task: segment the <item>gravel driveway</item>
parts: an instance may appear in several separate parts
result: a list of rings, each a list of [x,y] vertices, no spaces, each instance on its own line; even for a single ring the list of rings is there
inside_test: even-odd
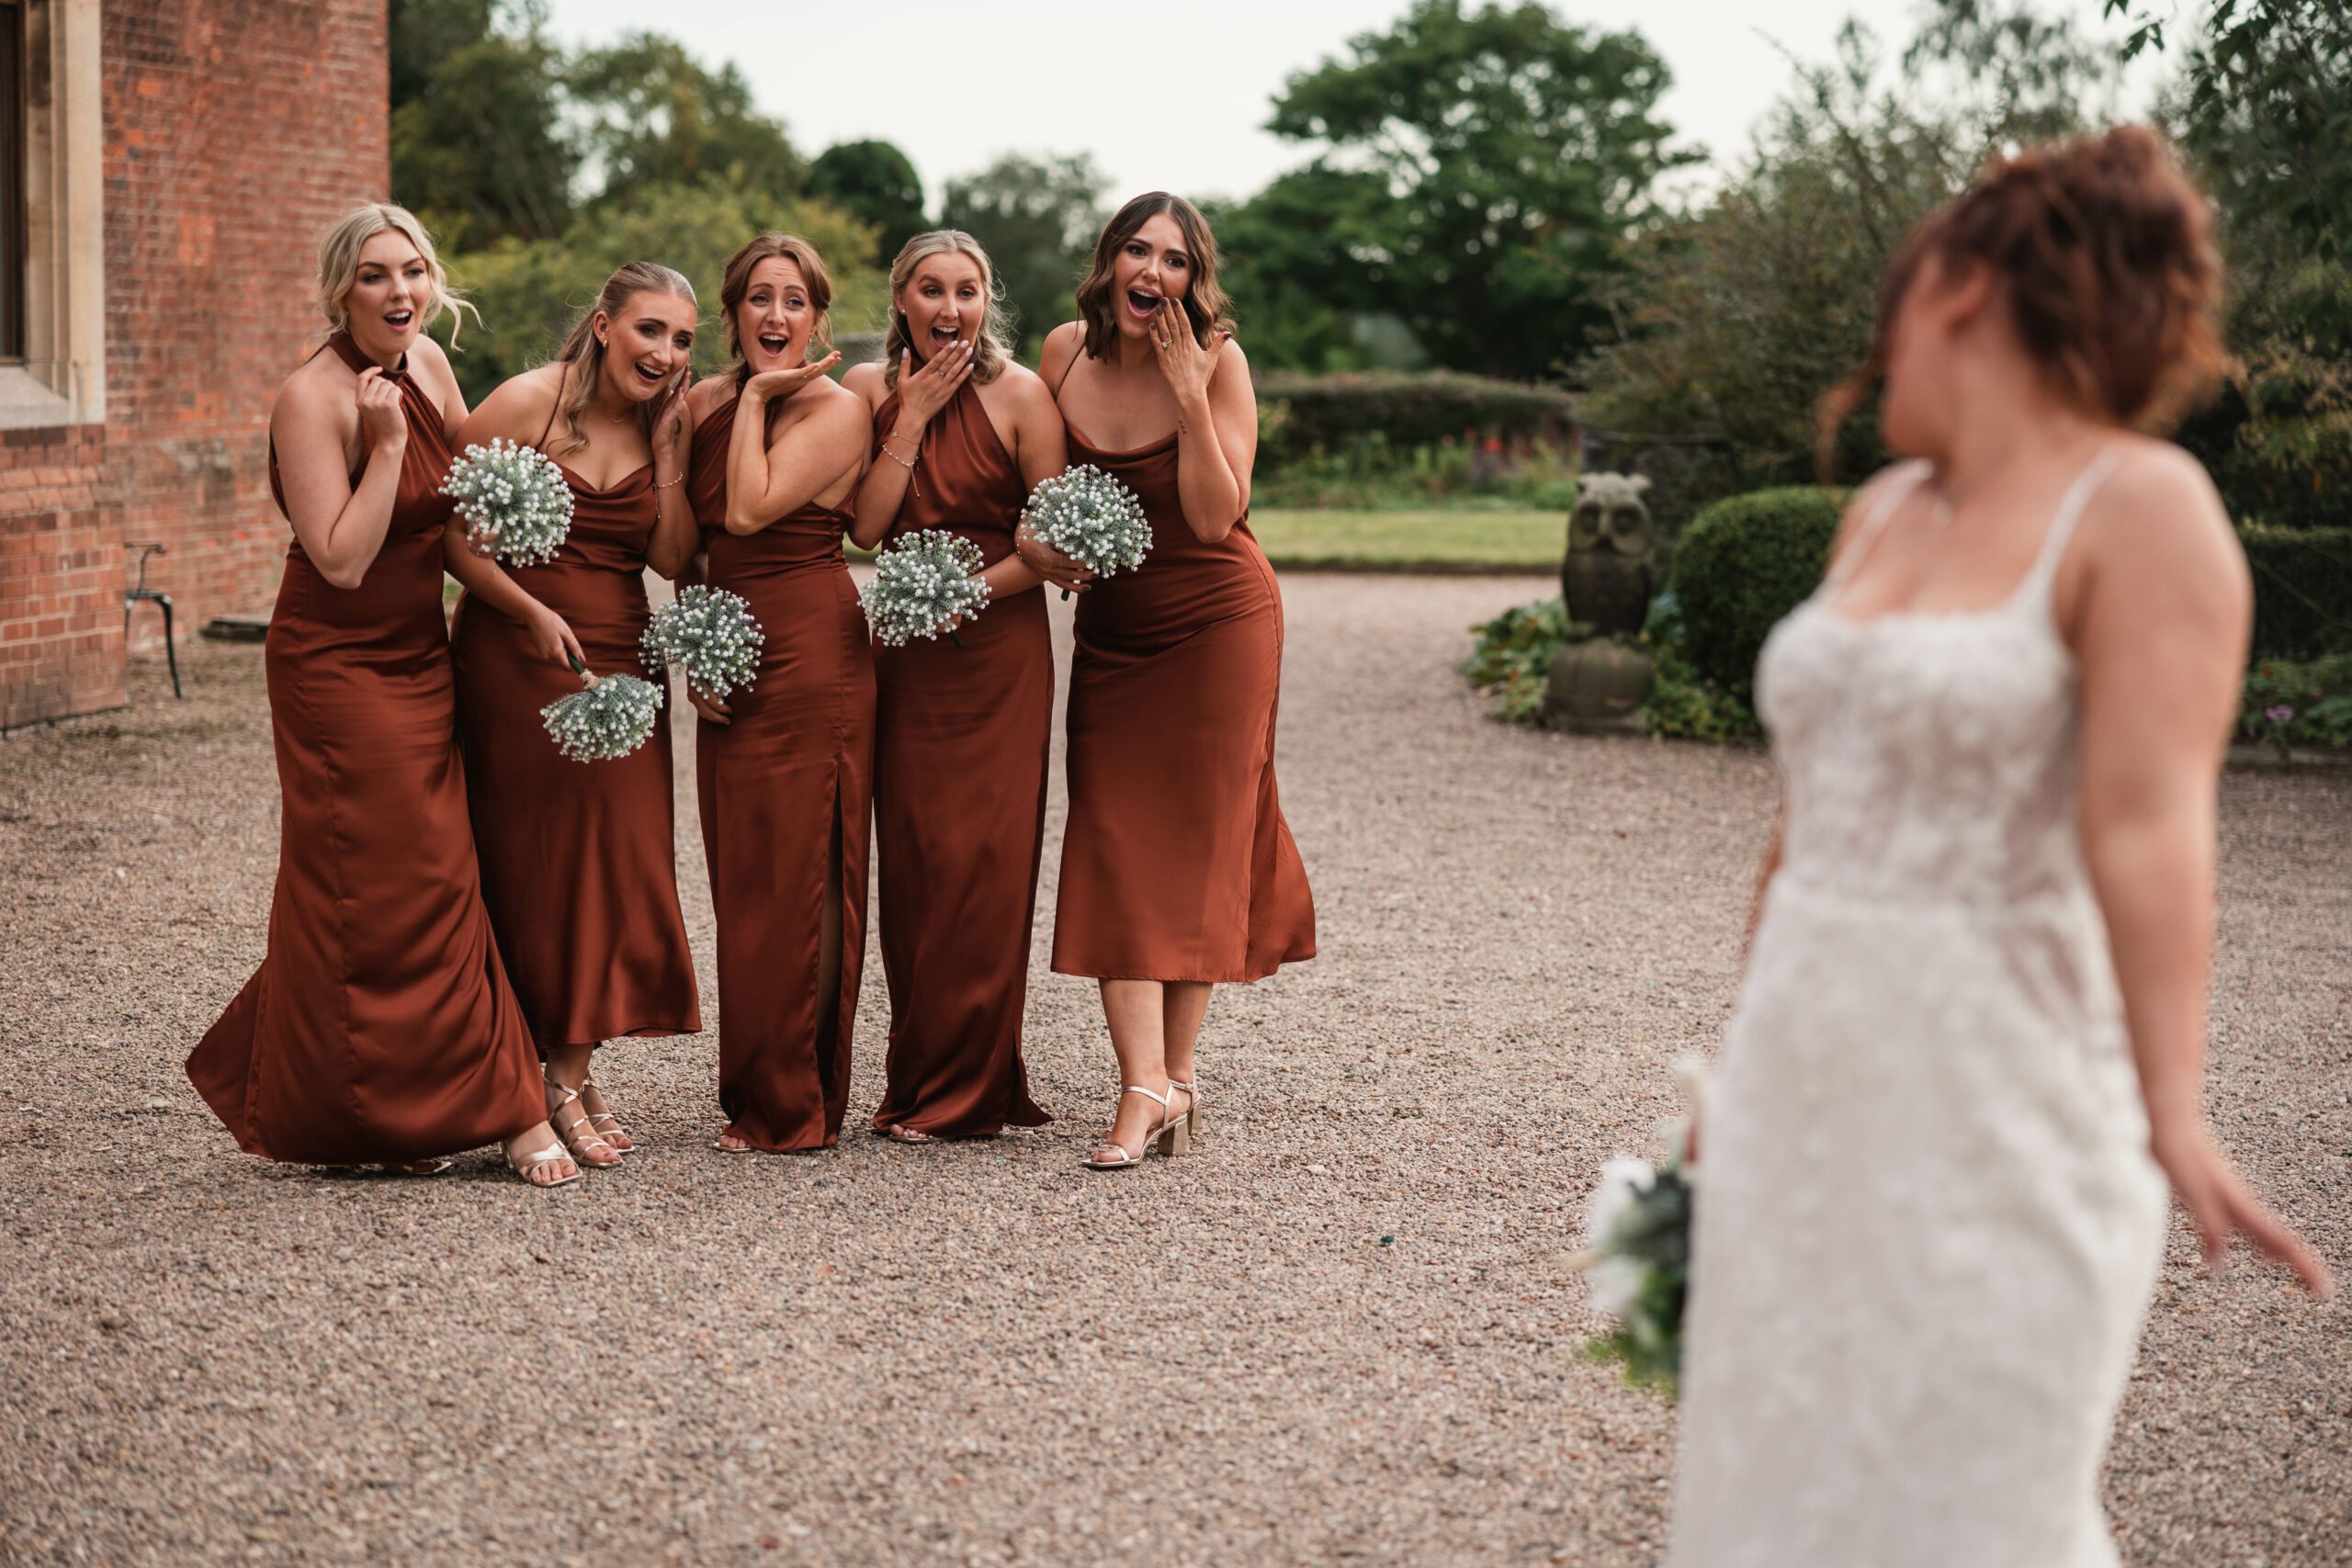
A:
[[[436,1181],[323,1176],[242,1157],[181,1077],[181,1058],[259,959],[275,863],[277,801],[258,649],[209,647],[188,661],[189,702],[174,704],[159,666],[133,669],[131,708],[0,740],[0,1562],[702,1562],[1655,1563],[1673,1452],[1671,1410],[1572,1354],[1586,1328],[1563,1264],[1598,1159],[1652,1148],[1652,1124],[1676,1109],[1672,1059],[1714,1040],[1734,996],[1740,920],[1776,790],[1760,753],[1539,735],[1492,725],[1453,671],[1469,622],[1547,591],[1542,580],[1294,576],[1281,758],[1283,798],[1318,895],[1322,958],[1216,1002],[1202,1056],[1213,1132],[1198,1158],[1096,1177],[1074,1164],[1115,1089],[1091,985],[1046,974],[1041,928],[1028,1043],[1034,1090],[1057,1124],[983,1143],[911,1150],[858,1134],[827,1156],[757,1158],[712,1153],[715,1035],[618,1044],[599,1070],[644,1152],[559,1194],[526,1192],[484,1151]],[[2133,1565],[2352,1562],[2352,1308],[2311,1306],[2265,1270],[2205,1280],[2178,1226],[2111,1464],[2108,1495]],[[2341,1269],[2352,1257],[2352,776],[2235,773],[2223,791],[2224,905],[2211,1099],[2222,1137]],[[681,773],[680,879],[707,991],[713,947],[687,765]],[[878,1099],[885,1000],[871,957],[852,1126]]]

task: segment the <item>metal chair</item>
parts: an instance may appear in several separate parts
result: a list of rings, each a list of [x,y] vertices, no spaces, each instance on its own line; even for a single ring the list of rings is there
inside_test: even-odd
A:
[[[151,556],[167,553],[166,547],[161,542],[128,542],[127,547],[139,549],[137,583],[125,593],[125,635],[128,641],[131,612],[137,602],[146,600],[157,603],[162,612],[167,656],[175,698],[186,700],[176,665],[175,642],[174,637],[174,612],[171,598],[166,592],[148,589],[145,584],[146,564]]]

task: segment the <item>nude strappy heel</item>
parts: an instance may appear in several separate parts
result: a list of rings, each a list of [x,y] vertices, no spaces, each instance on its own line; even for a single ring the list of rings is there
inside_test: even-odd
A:
[[[615,1154],[625,1157],[635,1150],[636,1145],[606,1102],[606,1108],[602,1111],[588,1111],[583,1096],[593,1090],[603,1100],[601,1089],[594,1086],[592,1074],[584,1078],[579,1093],[582,1098],[582,1107],[590,1124]]]
[[[548,1123],[578,1167],[605,1168],[620,1164],[622,1157],[598,1134],[583,1107],[567,1125],[556,1119],[565,1107],[577,1104],[581,1094],[549,1077],[544,1080]]]
[[[582,1179],[580,1168],[560,1142],[525,1156],[522,1164],[516,1164],[510,1158],[508,1162],[511,1170],[529,1185],[543,1190],[550,1190],[568,1185]],[[548,1166],[567,1161],[574,1163],[572,1174],[544,1182],[535,1179],[535,1174]]]
[[[1084,1168],[1099,1170],[1120,1169],[1137,1166],[1156,1145],[1164,1156],[1191,1153],[1191,1134],[1188,1111],[1186,1117],[1172,1117],[1172,1092],[1159,1094],[1141,1086],[1127,1085],[1123,1092],[1140,1095],[1160,1105],[1163,1113],[1159,1123],[1146,1134],[1142,1152],[1131,1152],[1126,1146],[1105,1136],[1081,1163]]]
[[[1171,1078],[1170,1082],[1170,1094],[1178,1090],[1183,1091],[1188,1097],[1188,1109],[1182,1120],[1188,1123],[1189,1136],[1195,1141],[1204,1135],[1205,1129],[1199,1093],[1193,1082],[1181,1082]]]

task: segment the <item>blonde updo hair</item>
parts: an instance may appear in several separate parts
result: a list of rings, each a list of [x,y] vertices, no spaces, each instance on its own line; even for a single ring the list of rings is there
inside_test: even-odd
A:
[[[1003,295],[986,251],[973,236],[960,230],[940,229],[915,235],[905,243],[892,265],[889,276],[890,300],[888,329],[881,355],[886,388],[896,389],[902,355],[912,346],[907,318],[897,303],[900,291],[910,285],[922,263],[939,254],[956,254],[969,257],[978,267],[987,304],[974,340],[973,380],[980,385],[994,381],[1012,359],[1011,333]]]
[[[579,315],[555,359],[563,368],[559,411],[566,434],[552,445],[549,455],[578,450],[589,445],[581,422],[592,401],[608,346],[594,333],[594,320],[601,312],[613,324],[630,299],[646,291],[667,292],[698,308],[698,300],[690,281],[682,273],[661,264],[640,261],[624,265],[609,276],[593,305]],[[650,440],[670,388],[666,385],[662,393],[641,401],[638,415]]]
[[[479,324],[480,314],[466,297],[451,286],[438,258],[433,240],[419,220],[404,208],[390,203],[368,203],[351,209],[328,231],[320,246],[315,303],[333,333],[348,330],[350,323],[345,301],[357,278],[360,253],[368,241],[388,231],[397,231],[410,241],[426,265],[430,288],[420,315],[420,325],[429,327],[446,310],[457,317],[472,310]],[[454,319],[450,344],[454,348],[458,336]]]

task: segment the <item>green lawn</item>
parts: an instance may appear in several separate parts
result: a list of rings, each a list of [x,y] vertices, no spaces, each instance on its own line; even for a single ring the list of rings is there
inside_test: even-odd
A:
[[[1429,567],[1556,570],[1565,547],[1566,514],[1556,511],[1304,511],[1270,509],[1253,512],[1250,526],[1276,566],[1344,566],[1395,570]]]

